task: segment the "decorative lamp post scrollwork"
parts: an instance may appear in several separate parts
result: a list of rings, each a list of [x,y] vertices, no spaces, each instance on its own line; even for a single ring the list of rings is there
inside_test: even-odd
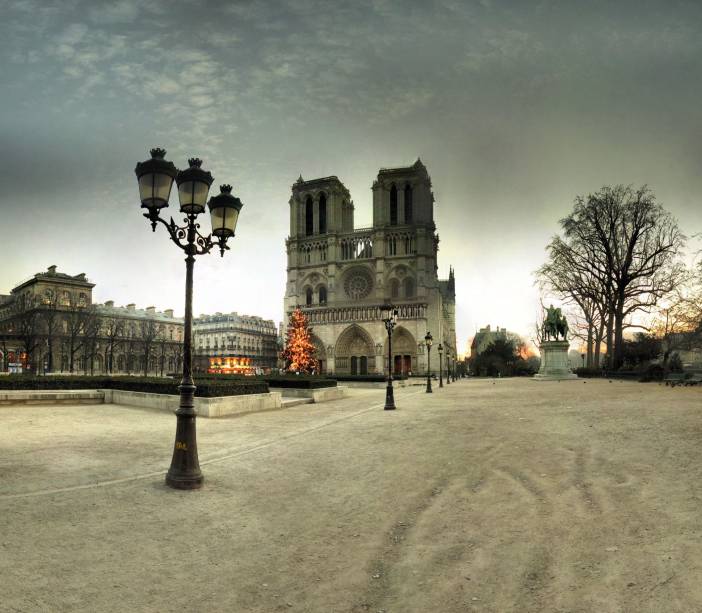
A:
[[[187,169],[179,172],[172,162],[164,160],[166,151],[159,148],[151,149],[151,159],[137,164],[135,171],[138,181],[141,205],[147,211],[143,214],[151,223],[154,233],[158,223],[163,224],[172,240],[186,255],[185,305],[182,378],[179,387],[180,398],[179,407],[176,411],[177,425],[172,462],[166,477],[166,484],[177,489],[200,489],[204,479],[199,466],[196,437],[196,417],[194,409],[194,395],[196,388],[192,376],[192,309],[193,275],[195,256],[207,254],[215,247],[219,248],[221,256],[228,248],[227,241],[234,236],[239,213],[243,205],[239,199],[231,195],[231,185],[221,185],[221,194],[206,200],[213,180],[212,175],[201,168],[201,159],[191,158]],[[166,222],[160,215],[160,210],[167,207],[174,179],[177,185],[181,212],[184,216],[184,225],[177,225],[172,218]],[[197,218],[205,209],[206,201],[210,209],[212,232],[206,236],[200,233]]]
[[[384,304],[381,308],[381,314],[382,320],[386,328],[388,335],[388,374],[386,392],[385,410],[395,410],[393,383],[392,366],[392,332],[398,320],[398,309],[389,304]]]
[[[442,366],[442,361],[443,347],[441,343],[438,345],[439,361],[439,384],[440,382],[439,388],[443,388]],[[447,374],[447,384],[448,382],[448,372]]]
[[[425,336],[425,342],[427,349],[427,380],[426,393],[432,393],[431,379],[430,362],[430,353],[433,342],[433,337],[429,331]]]

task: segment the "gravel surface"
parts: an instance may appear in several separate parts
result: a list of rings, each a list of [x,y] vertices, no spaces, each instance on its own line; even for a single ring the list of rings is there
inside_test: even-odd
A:
[[[702,612],[702,389],[603,381],[538,382],[506,379],[461,381],[427,395],[421,386],[396,389],[397,412],[383,412],[384,390],[355,390],[344,400],[229,418],[198,420],[198,443],[206,487],[196,492],[173,491],[162,484],[172,448],[176,419],[167,413],[114,406],[0,406],[0,611],[193,612],[431,613],[436,612]]]

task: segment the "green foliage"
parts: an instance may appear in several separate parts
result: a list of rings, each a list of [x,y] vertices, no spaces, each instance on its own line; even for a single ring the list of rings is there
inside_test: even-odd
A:
[[[682,361],[678,353],[673,353],[670,357],[668,363],[668,368],[670,372],[679,373],[683,372],[683,368]]]
[[[345,381],[354,382],[352,381],[365,382],[385,382],[387,378],[383,375],[378,374],[356,375],[340,375],[336,374],[332,376],[335,380],[344,382]],[[393,380],[400,380],[405,378],[407,376],[393,375]]]
[[[601,368],[589,367],[579,367],[574,370],[574,372],[577,376],[581,378],[595,378],[604,376],[604,372]]]
[[[266,375],[252,376],[225,374],[207,374],[197,376],[197,381],[212,381],[216,382],[231,381],[238,381],[243,383],[258,382],[256,381],[264,382],[273,387],[311,389],[317,389],[331,387],[335,387],[337,384],[336,378],[332,379],[321,376],[297,375]]]
[[[665,376],[665,370],[663,366],[659,364],[649,364],[644,371],[639,379],[641,382],[662,381]]]
[[[492,343],[481,353],[472,360],[472,371],[479,376],[529,376],[535,373],[535,362],[526,360],[521,357],[515,344],[512,340],[498,339]]]
[[[661,341],[652,335],[644,333],[637,333],[633,339],[627,339],[623,341],[622,355],[625,366],[634,367],[651,362],[657,358],[662,352]]]
[[[178,380],[164,378],[128,377],[58,376],[46,376],[40,377],[28,375],[13,375],[5,377],[0,377],[0,389],[11,390],[64,390],[87,389],[112,389],[162,394],[178,394]],[[195,383],[197,388],[195,393],[196,397],[213,397],[265,393],[269,391],[266,381],[249,380],[237,381],[217,381],[196,379]]]

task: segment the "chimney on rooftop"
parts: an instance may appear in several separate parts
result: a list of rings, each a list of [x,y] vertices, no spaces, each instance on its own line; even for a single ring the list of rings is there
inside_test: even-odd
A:
[[[155,314],[155,306],[149,306],[145,309],[147,313],[151,314]]]
[[[114,301],[110,300],[109,301],[105,301],[104,306],[111,308],[115,307],[114,306]]]
[[[56,265],[52,265],[48,267],[48,273],[54,275],[52,274],[56,274],[56,270],[57,266]]]
[[[136,305],[133,303],[129,303],[131,304],[127,304],[126,307],[129,311],[135,311],[135,309]]]
[[[164,314],[169,318],[173,318],[174,314],[173,309],[166,309],[165,311],[164,309]]]

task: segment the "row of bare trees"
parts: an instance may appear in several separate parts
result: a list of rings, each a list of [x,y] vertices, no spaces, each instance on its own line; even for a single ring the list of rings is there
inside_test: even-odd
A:
[[[585,342],[588,367],[601,367],[601,348],[606,350],[605,366],[612,369],[621,367],[623,359],[624,333],[627,328],[651,328],[651,320],[660,322],[661,308],[666,305],[666,323],[662,332],[670,340],[700,327],[699,293],[695,299],[694,284],[699,282],[700,272],[687,270],[680,257],[686,241],[674,217],[656,202],[654,194],[645,186],[636,189],[628,186],[603,187],[587,197],[577,197],[572,212],[560,221],[561,233],[553,237],[547,248],[549,260],[535,273],[542,290],[555,296],[571,307],[571,330]]]
[[[72,373],[82,369],[85,373],[95,374],[96,362],[103,373],[113,373],[116,369],[129,373],[139,370],[145,375],[156,370],[162,375],[169,364],[177,369],[182,361],[183,343],[166,337],[166,328],[155,320],[148,319],[135,322],[121,317],[103,316],[92,306],[86,306],[76,303],[60,304],[55,297],[44,298],[40,301],[30,293],[23,293],[14,297],[5,331],[0,336],[6,370],[10,344],[13,340],[27,356],[27,360],[33,372],[42,371],[41,364],[45,362],[47,373],[65,369]]]

